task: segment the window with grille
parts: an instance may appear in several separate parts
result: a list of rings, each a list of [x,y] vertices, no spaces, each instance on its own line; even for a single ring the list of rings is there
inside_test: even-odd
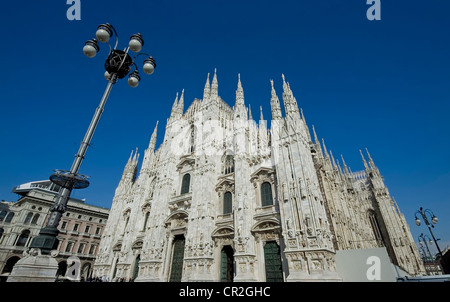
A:
[[[184,194],[189,193],[190,189],[190,174],[186,174],[183,176],[181,190],[181,194]]]
[[[228,214],[232,213],[232,194],[231,192],[227,192],[224,194],[223,203],[223,214]]]
[[[266,182],[261,185],[261,207],[273,205],[272,191],[271,184],[268,182]]]

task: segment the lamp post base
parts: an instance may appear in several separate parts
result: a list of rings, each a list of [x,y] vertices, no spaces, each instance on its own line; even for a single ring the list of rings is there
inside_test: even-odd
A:
[[[47,227],[49,226],[42,228],[38,236],[33,239],[30,245],[30,248],[39,249],[41,254],[48,255],[49,255],[52,250],[56,250],[58,247],[59,240],[57,238],[58,233],[59,235],[59,230],[53,227]]]
[[[56,274],[58,270],[58,263],[54,257],[50,255],[42,255],[40,249],[31,249],[25,256],[16,263],[10,275],[7,280],[7,282],[55,282],[56,278]]]

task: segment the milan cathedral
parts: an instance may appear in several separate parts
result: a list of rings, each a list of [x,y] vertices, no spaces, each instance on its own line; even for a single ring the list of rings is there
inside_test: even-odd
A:
[[[250,107],[245,105],[243,87],[239,76],[234,107],[230,107],[219,95],[216,70],[211,83],[208,75],[202,99],[197,99],[184,111],[184,92],[177,96],[166,124],[163,142],[156,148],[158,122],[143,156],[139,174],[138,169],[140,154],[132,152],[116,190],[107,224],[103,234],[94,268],[94,275],[138,281],[236,281],[342,281],[336,269],[335,251],[385,247],[392,263],[411,275],[418,275],[425,271],[406,220],[391,196],[377,167],[367,150],[361,153],[364,171],[352,172],[342,157],[340,163],[318,138],[313,127],[311,133],[289,85],[283,75],[282,105],[271,81],[271,117],[270,128],[265,120],[261,109],[259,122],[253,119]]]

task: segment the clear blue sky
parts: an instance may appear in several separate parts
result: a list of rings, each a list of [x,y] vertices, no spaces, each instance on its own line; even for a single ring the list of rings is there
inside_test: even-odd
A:
[[[270,118],[270,79],[274,79],[280,99],[282,94],[281,73],[285,74],[310,127],[314,124],[318,134],[337,158],[342,154],[353,171],[364,169],[358,151],[367,147],[385,179],[387,185],[410,225],[415,240],[422,231],[428,235],[428,229],[414,225],[414,213],[422,206],[433,210],[440,219],[434,230],[442,248],[450,244],[450,172],[449,147],[450,127],[447,119],[450,109],[450,2],[446,0],[416,1],[382,1],[381,21],[370,21],[366,19],[367,0],[247,1],[129,1],[81,0],[81,21],[69,21],[65,15],[69,7],[64,0],[52,1],[10,1],[1,4],[0,19],[3,70],[0,74],[0,143],[0,198],[11,201],[18,200],[11,190],[14,186],[31,181],[47,179],[54,169],[69,169],[93,114],[106,86],[103,66],[108,50],[104,43],[95,59],[87,59],[82,52],[83,42],[94,37],[97,25],[109,21],[119,32],[119,48],[125,48],[132,33],[141,32],[145,40],[144,51],[153,55],[157,61],[157,70],[153,76],[143,75],[139,87],[133,89],[123,80],[115,85],[80,172],[91,177],[91,187],[73,193],[74,198],[85,198],[88,203],[109,208],[124,166],[132,150],[137,147],[142,155],[149,142],[155,123],[159,120],[159,145],[176,93],[184,89],[186,107],[196,98],[201,98],[207,74],[218,70],[219,94],[229,105],[234,105],[237,74],[241,74],[246,104],[251,104],[254,116],[258,116],[257,107],[262,106],[266,117]]]

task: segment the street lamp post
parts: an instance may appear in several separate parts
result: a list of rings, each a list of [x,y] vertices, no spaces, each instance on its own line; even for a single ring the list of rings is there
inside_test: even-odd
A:
[[[128,46],[124,51],[117,49],[118,41],[118,36],[116,30],[112,25],[106,23],[98,26],[96,33],[96,38],[86,42],[83,51],[86,56],[91,58],[96,56],[100,49],[98,45],[98,41],[108,44],[110,48],[108,56],[105,63],[105,77],[108,81],[107,86],[93,117],[71,167],[70,171],[61,170],[57,170],[50,176],[50,180],[61,187],[54,204],[50,209],[50,214],[45,227],[41,229],[39,235],[32,240],[29,248],[39,248],[42,254],[47,255],[53,250],[57,249],[58,245],[57,235],[59,234],[58,226],[62,216],[66,209],[69,198],[73,189],[81,189],[89,186],[88,177],[78,173],[99,121],[112,88],[115,83],[128,75],[128,84],[132,87],[137,87],[140,81],[140,77],[135,61],[138,56],[143,55],[147,56],[144,62],[143,69],[146,74],[152,74],[156,66],[155,60],[149,54],[143,53],[139,53],[144,45],[144,41],[140,33],[131,36]],[[114,48],[108,43],[110,39],[114,34],[116,38],[116,42]],[[133,58],[130,55],[130,51],[136,53]]]
[[[417,226],[421,226],[421,221],[418,216],[418,214],[420,214],[425,222],[428,228],[432,238],[436,245],[436,247],[441,258],[441,262],[444,272],[444,273],[448,273],[447,271],[448,269],[445,264],[443,254],[438,244],[437,240],[434,235],[432,231],[432,228],[434,228],[434,224],[438,223],[438,219],[432,211],[428,209],[424,210],[421,206],[420,208],[415,214],[415,222]],[[427,214],[431,216],[431,225],[427,217]]]
[[[441,270],[439,265],[435,265],[437,264],[435,257],[433,257],[431,253],[429,248],[428,243],[432,246],[433,242],[428,236],[421,233],[418,239],[419,244],[422,249],[423,253],[423,260],[426,267],[427,272],[432,273],[439,273]],[[427,264],[432,264],[433,266],[433,270],[431,271],[430,272]],[[426,250],[424,248],[425,246]]]

